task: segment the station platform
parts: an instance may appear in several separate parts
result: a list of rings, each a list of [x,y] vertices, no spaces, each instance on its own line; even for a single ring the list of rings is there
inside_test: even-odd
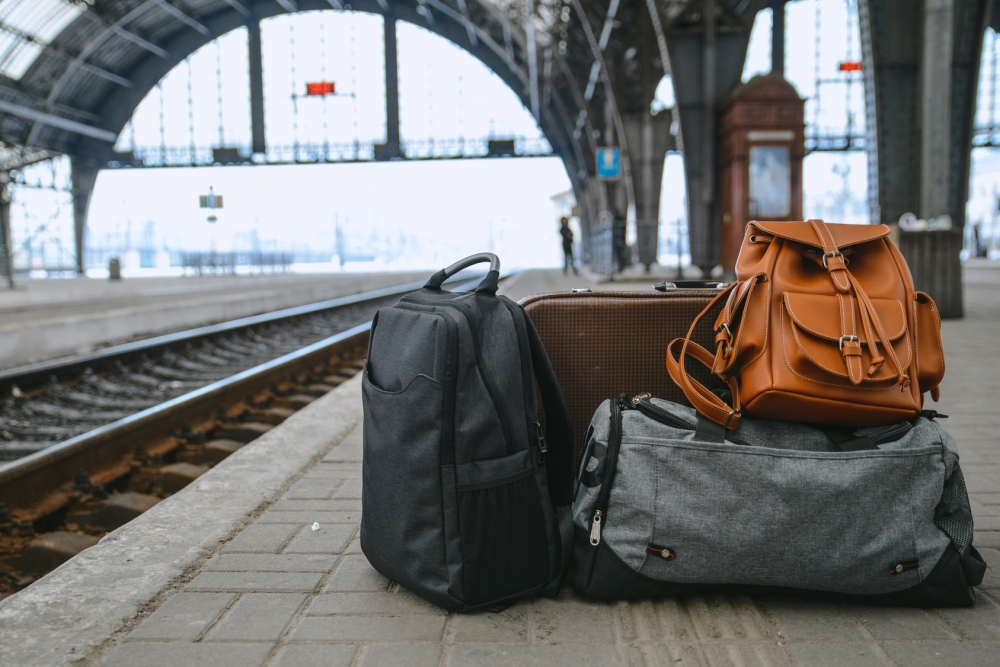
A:
[[[374,572],[359,549],[358,537],[362,456],[360,377],[350,380],[236,453],[188,486],[21,592],[0,603],[0,665],[101,665],[105,667],[150,667],[211,664],[215,667],[391,666],[488,666],[605,667],[828,665],[888,666],[997,665],[1000,647],[1000,410],[996,409],[1000,371],[995,360],[995,342],[1000,336],[1000,270],[968,269],[966,319],[943,323],[948,369],[938,410],[951,416],[944,424],[957,440],[976,523],[975,544],[991,566],[974,608],[938,610],[877,608],[783,597],[684,596],[667,600],[597,604],[578,599],[567,587],[557,598],[522,601],[500,613],[446,614]],[[554,271],[532,271],[505,285],[504,290],[515,299],[537,290],[581,287],[651,289],[648,282],[600,284]]]
[[[19,281],[14,289],[0,286],[0,370],[69,355],[83,354],[105,346],[301,305],[422,279],[427,272],[407,273],[367,273],[149,278],[128,278],[118,281],[103,279],[56,279]]]

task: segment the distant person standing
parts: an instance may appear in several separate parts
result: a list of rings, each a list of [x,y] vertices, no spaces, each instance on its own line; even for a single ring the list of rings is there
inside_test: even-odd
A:
[[[569,227],[569,221],[567,217],[561,217],[561,226],[559,232],[562,238],[562,244],[564,255],[564,274],[568,274],[569,269],[572,268],[574,275],[578,275],[578,271],[574,263],[573,246],[574,235],[572,231]]]

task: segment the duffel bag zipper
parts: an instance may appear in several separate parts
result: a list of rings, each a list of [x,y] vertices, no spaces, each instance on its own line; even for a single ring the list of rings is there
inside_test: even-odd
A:
[[[695,426],[687,423],[680,418],[657,406],[650,401],[651,395],[645,392],[637,395],[631,399],[631,404],[643,414],[648,417],[665,425],[680,429],[695,430]],[[897,426],[870,438],[876,445],[897,441],[913,428],[911,422],[903,422]],[[749,446],[754,446],[734,437],[731,433],[726,436],[727,440]]]
[[[651,403],[649,394],[640,394],[632,399],[632,405],[647,417],[671,427],[687,430],[695,430],[695,426],[687,423],[674,415]]]
[[[627,404],[624,394],[619,399],[611,400],[610,413],[610,428],[605,476],[598,499],[597,506],[592,519],[590,534],[590,545],[597,547],[600,543],[603,524],[607,514],[611,488],[617,467],[617,461],[622,439],[622,410]]]
[[[874,444],[878,445],[896,441],[898,440],[913,428],[909,422],[903,422],[896,427],[887,431],[871,437],[870,438]]]
[[[696,431],[696,426],[688,423],[679,417],[653,404],[649,399],[651,395],[647,393],[642,393],[633,398],[631,402],[643,415],[660,423],[674,428],[691,431]],[[751,447],[754,445],[732,435],[732,431],[726,434],[726,440],[733,443]]]

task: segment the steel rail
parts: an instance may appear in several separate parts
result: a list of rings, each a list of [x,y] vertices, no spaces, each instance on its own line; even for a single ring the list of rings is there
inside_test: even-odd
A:
[[[53,446],[0,466],[0,500],[12,510],[30,511],[34,508],[44,507],[46,496],[71,483],[77,470],[86,469],[94,481],[112,479],[128,470],[123,464],[137,447],[180,431],[185,424],[195,424],[212,420],[219,404],[236,403],[250,394],[268,389],[273,383],[282,381],[335,355],[350,351],[365,344],[371,325],[369,321],[280,357],[75,437]],[[452,291],[466,291],[476,288],[481,277],[453,287]],[[300,311],[307,313],[323,309],[316,304],[277,312]],[[322,303],[355,303],[361,299],[347,297]],[[375,291],[385,297],[401,291],[398,287]],[[277,317],[259,316],[248,320],[274,321]],[[505,272],[501,278],[509,277],[514,272]],[[36,514],[45,515],[46,511],[40,510]],[[409,285],[423,286],[422,282]]]
[[[15,384],[21,389],[31,389],[45,384],[54,375],[60,380],[81,372],[87,367],[100,366],[114,360],[132,361],[144,354],[156,353],[170,347],[216,335],[242,330],[269,323],[299,317],[380,298],[411,292],[422,287],[425,281],[418,281],[313,303],[163,335],[106,348],[86,355],[57,359],[0,371],[0,393]]]

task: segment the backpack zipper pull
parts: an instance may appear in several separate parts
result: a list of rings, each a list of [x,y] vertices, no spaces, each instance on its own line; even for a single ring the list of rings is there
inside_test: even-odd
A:
[[[536,421],[534,425],[536,432],[537,443],[539,450],[539,456],[538,460],[540,466],[546,464],[547,449],[547,445],[540,422]]]
[[[592,521],[592,525],[590,535],[590,543],[594,546],[598,546],[601,539],[601,527],[602,515],[601,510],[596,510]]]

